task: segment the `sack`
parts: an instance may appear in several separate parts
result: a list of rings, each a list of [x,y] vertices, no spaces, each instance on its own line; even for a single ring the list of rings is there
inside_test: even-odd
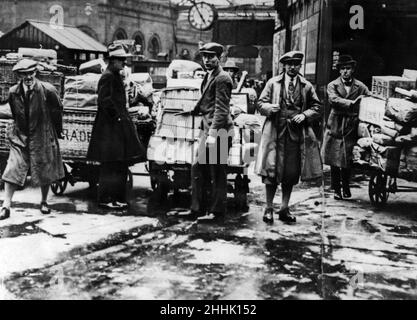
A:
[[[403,124],[411,125],[417,123],[417,104],[409,100],[396,98],[389,98],[386,109],[386,115],[392,119]]]
[[[357,143],[358,146],[364,149],[369,148],[370,148],[373,142],[373,139],[371,138],[362,138],[358,140]]]
[[[395,144],[395,140],[391,137],[381,133],[382,134],[374,134],[372,138],[374,142],[382,146],[394,146]]]
[[[70,93],[78,94],[83,93],[96,94],[98,89],[98,83],[101,77],[101,74],[87,73],[87,74],[76,76],[72,76],[66,77],[65,82],[65,94]]]
[[[85,93],[78,93],[66,92],[64,96],[63,104],[64,108],[97,108],[97,105],[98,95],[94,93],[95,94]]]

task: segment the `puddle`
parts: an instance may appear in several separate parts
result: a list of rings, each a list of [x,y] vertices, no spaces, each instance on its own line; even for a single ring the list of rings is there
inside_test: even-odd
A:
[[[28,236],[34,234],[42,233],[45,232],[36,225],[36,224],[40,222],[41,221],[37,221],[35,222],[29,222],[18,225],[13,225],[2,227],[0,229],[0,238],[14,238],[22,236]]]

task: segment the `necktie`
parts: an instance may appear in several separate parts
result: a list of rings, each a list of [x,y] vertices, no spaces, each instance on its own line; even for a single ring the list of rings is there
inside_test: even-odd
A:
[[[295,88],[294,83],[292,78],[289,83],[288,90],[288,92],[291,103],[294,103],[294,96]]]

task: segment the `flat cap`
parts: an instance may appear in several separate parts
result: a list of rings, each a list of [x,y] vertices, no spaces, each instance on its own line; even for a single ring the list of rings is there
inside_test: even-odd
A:
[[[32,72],[36,70],[37,70],[38,62],[30,59],[22,59],[12,68],[13,72],[20,72],[25,73]]]
[[[296,61],[300,62],[303,60],[304,56],[304,54],[300,51],[292,51],[285,53],[279,60],[279,62],[284,63],[286,63],[292,61]]]
[[[215,54],[219,57],[221,56],[224,50],[224,47],[220,44],[214,42],[210,42],[203,45],[200,49],[200,53],[208,53]]]

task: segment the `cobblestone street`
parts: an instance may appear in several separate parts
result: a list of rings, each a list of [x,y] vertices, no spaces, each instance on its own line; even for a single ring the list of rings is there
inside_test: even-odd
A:
[[[69,190],[64,197],[53,197],[51,203],[55,213],[48,217],[41,216],[31,203],[32,190],[23,191],[17,200],[18,205],[11,219],[0,224],[0,251],[3,281],[2,296],[7,299],[244,299],[417,299],[417,242],[416,207],[412,194],[393,195],[384,209],[376,210],[370,205],[367,193],[367,182],[364,176],[356,176],[352,201],[335,201],[327,191],[324,204],[319,187],[302,184],[293,195],[293,213],[297,216],[297,225],[285,225],[276,218],[274,225],[268,226],[262,221],[263,189],[257,177],[253,177],[250,212],[242,214],[232,211],[224,220],[211,224],[201,224],[180,215],[185,210],[177,207],[188,202],[186,193],[174,205],[172,201],[155,214],[147,212],[150,190],[146,187],[134,187],[134,201],[128,215],[105,214],[92,205],[90,195],[80,196],[86,187],[81,184]],[[135,178],[135,186],[143,185],[146,178]]]

